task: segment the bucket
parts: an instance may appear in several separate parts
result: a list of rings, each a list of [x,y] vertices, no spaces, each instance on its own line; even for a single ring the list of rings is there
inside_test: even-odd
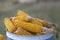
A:
[[[6,33],[7,39],[8,40],[53,40],[53,35],[51,34],[46,34],[34,36],[26,36],[18,35],[11,33],[7,31]]]

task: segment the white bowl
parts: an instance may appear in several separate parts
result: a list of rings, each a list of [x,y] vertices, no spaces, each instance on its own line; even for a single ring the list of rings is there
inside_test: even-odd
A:
[[[11,39],[16,40],[53,40],[53,35],[51,34],[47,34],[34,36],[26,36],[18,35],[11,33],[7,31],[6,33],[7,37],[8,38],[10,38],[6,40],[13,40]]]

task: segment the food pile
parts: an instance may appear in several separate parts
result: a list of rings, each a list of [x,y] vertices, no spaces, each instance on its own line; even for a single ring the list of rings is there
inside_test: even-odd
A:
[[[37,35],[41,35],[47,33],[55,33],[56,31],[54,26],[53,25],[55,24],[51,23],[50,24],[44,20],[37,18],[32,17],[25,12],[20,10],[19,10],[16,16],[15,17],[7,18],[7,16],[4,20],[4,23],[6,27],[7,31],[18,35],[24,35],[28,36]]]

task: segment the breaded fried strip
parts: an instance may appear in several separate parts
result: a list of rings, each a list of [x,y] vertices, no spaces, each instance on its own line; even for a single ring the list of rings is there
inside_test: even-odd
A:
[[[9,32],[12,32],[16,30],[16,28],[10,20],[9,18],[5,18],[4,21],[4,23],[6,27]]]
[[[16,31],[14,33],[18,35],[22,35],[31,36],[32,34],[20,27],[18,27]]]

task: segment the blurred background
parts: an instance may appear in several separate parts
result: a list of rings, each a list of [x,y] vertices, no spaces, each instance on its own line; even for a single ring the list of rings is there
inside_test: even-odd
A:
[[[34,1],[30,0],[0,0],[0,34],[4,34],[4,36],[6,32],[4,31],[6,31],[5,28],[3,21],[4,18],[7,17],[12,17],[16,15],[18,10],[22,10],[26,12],[33,17],[37,17],[43,19],[47,21],[52,22],[56,24],[57,28],[59,31],[60,34],[60,28],[59,30],[60,26],[60,1],[58,0],[32,0]],[[59,33],[59,38],[56,40],[60,40],[60,35]]]

